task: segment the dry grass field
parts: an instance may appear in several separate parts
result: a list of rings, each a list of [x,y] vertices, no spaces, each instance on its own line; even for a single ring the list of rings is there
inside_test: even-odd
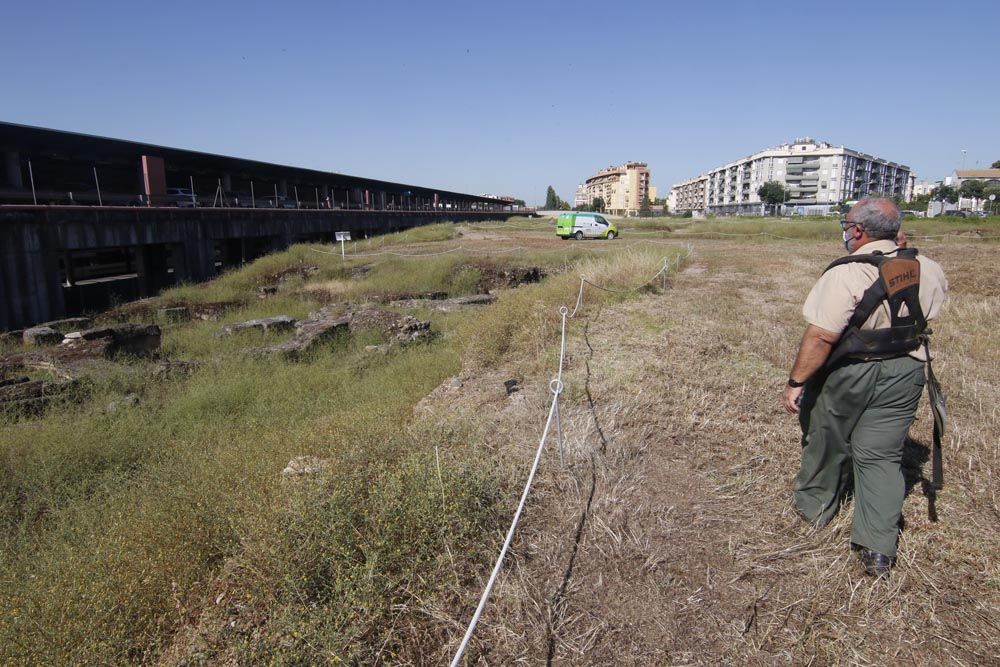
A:
[[[888,581],[866,578],[849,547],[850,506],[828,527],[818,531],[803,523],[790,507],[791,484],[798,462],[798,423],[783,411],[778,399],[804,324],[798,311],[813,280],[838,251],[836,241],[759,244],[697,239],[692,258],[665,292],[611,306],[587,309],[572,329],[568,401],[562,412],[569,456],[564,470],[551,450],[513,559],[481,624],[474,664],[937,664],[978,665],[1000,663],[1000,482],[1000,427],[997,420],[1000,304],[994,245],[917,238],[913,243],[942,264],[951,280],[951,302],[935,329],[936,368],[949,398],[950,425],[945,444],[946,487],[935,499],[939,522],[930,522],[923,482],[929,475],[930,414],[925,399],[906,448],[907,497],[899,563]],[[532,412],[501,415],[494,446],[526,449],[543,414],[537,404]]]
[[[301,245],[204,285],[175,289],[163,302],[243,304],[214,322],[186,322],[164,330],[164,357],[198,362],[191,376],[159,380],[139,361],[95,369],[88,399],[35,418],[0,421],[0,664],[159,664],[163,665],[448,664],[471,616],[513,513],[545,421],[559,357],[559,306],[574,307],[581,276],[611,289],[627,291],[682,254],[681,266],[634,293],[585,291],[583,305],[568,325],[565,388],[560,401],[565,466],[551,438],[512,548],[463,665],[925,664],[1000,664],[1000,427],[998,417],[1000,282],[989,233],[920,224],[910,242],[941,263],[951,282],[950,302],[934,328],[935,368],[949,400],[944,489],[934,500],[939,521],[931,522],[925,484],[932,423],[925,399],[906,447],[907,496],[899,562],[888,581],[867,579],[849,548],[850,507],[821,531],[804,524],[789,506],[799,447],[798,421],[784,412],[778,399],[804,325],[799,312],[807,290],[838,249],[838,227],[825,221],[686,224],[637,230],[614,241],[557,241],[547,220],[504,225],[438,226],[354,245],[357,253],[394,252],[347,261]],[[431,322],[435,338],[415,346],[372,353],[377,337],[358,334],[298,362],[253,359],[216,332],[223,322],[372,300],[381,304],[400,292],[474,294],[524,265],[544,269],[542,282],[500,289],[495,304],[444,314],[426,306],[407,311]],[[290,456],[321,456],[329,467],[314,476],[288,482],[279,475]],[[256,287],[307,263],[318,271],[286,279],[271,299],[257,300]],[[142,396],[138,406],[111,416],[106,401],[131,390]]]

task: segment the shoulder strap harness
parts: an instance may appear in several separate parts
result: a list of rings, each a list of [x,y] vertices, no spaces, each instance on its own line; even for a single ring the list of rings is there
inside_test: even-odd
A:
[[[899,249],[891,254],[875,253],[864,255],[851,255],[837,259],[828,266],[824,273],[837,266],[852,263],[866,263],[878,267],[879,276],[863,295],[845,329],[827,361],[827,366],[831,367],[846,359],[870,360],[889,358],[902,355],[917,349],[924,342],[927,325],[919,300],[920,265],[917,259],[917,249]],[[871,315],[883,302],[887,302],[891,316],[890,328],[866,331],[861,328]],[[907,315],[901,315],[902,305],[906,306]]]

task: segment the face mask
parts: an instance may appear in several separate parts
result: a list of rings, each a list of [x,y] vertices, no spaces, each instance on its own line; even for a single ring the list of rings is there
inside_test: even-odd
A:
[[[843,238],[843,244],[846,250],[849,252],[851,251],[849,246],[850,238],[848,234],[847,230],[844,230],[842,234]]]

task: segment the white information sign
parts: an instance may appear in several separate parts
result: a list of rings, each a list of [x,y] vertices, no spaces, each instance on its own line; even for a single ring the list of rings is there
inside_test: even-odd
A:
[[[340,231],[335,233],[335,239],[341,243],[342,259],[345,257],[345,251],[344,242],[351,239],[350,232],[346,231]]]

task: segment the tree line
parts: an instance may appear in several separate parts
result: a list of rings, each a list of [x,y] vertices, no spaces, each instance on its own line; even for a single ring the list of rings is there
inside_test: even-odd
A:
[[[991,201],[1000,211],[1000,183],[973,179],[962,181],[960,188],[942,184],[932,189],[930,193],[916,196],[909,202],[905,202],[904,208],[910,210],[925,210],[931,201],[954,204],[958,203],[960,198],[964,198],[982,201]],[[1000,169],[1000,159],[991,164],[991,169]],[[995,199],[990,200],[991,194]]]
[[[558,197],[552,185],[547,188],[544,210],[571,210],[570,204]]]

